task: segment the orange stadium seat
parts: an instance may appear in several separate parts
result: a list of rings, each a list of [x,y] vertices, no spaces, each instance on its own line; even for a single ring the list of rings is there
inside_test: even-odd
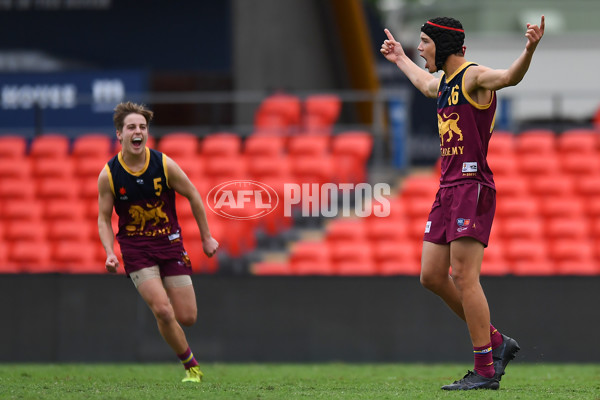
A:
[[[562,217],[577,218],[582,218],[585,214],[584,202],[580,197],[573,195],[569,196],[559,197],[551,197],[545,198],[539,202],[539,215],[544,218]]]
[[[5,223],[5,227],[4,240],[8,243],[13,244],[21,242],[37,242],[46,241],[46,227],[41,220],[23,220],[21,221],[13,220]]]
[[[99,174],[105,166],[111,157],[105,158],[107,157],[90,156],[88,157],[84,157],[77,159],[74,163],[74,176],[82,181],[88,180],[93,181],[96,186]]]
[[[361,261],[363,260],[354,260],[349,259],[334,263],[334,274],[342,276],[371,276],[378,275],[379,271],[376,264],[371,260]]]
[[[417,219],[423,221],[423,230],[424,228],[424,224],[428,217],[435,199],[434,197],[422,197],[413,197],[409,198],[405,201],[406,207],[406,212],[407,218],[410,218],[412,220]]]
[[[567,154],[576,154],[580,155],[585,154],[595,154],[597,155],[600,150],[600,135],[598,131],[590,129],[573,128],[562,132],[557,139],[557,146],[559,151],[562,155]]]
[[[49,199],[43,202],[43,213],[42,218],[47,221],[55,221],[59,220],[66,221],[70,221],[70,222],[83,220],[88,211],[85,208],[87,203],[79,201],[65,201],[62,199]]]
[[[74,139],[71,154],[74,157],[78,159],[90,157],[97,158],[104,158],[107,160],[115,154],[114,147],[114,136],[100,133],[86,133],[79,136]]]
[[[484,251],[483,264],[482,262],[481,274],[485,276],[501,276],[510,274],[512,272],[509,265],[504,256],[504,241],[500,239],[501,240],[490,240],[490,245]]]
[[[182,158],[194,158],[198,156],[199,152],[199,139],[195,134],[188,132],[172,132],[163,136],[157,143],[157,150],[165,154],[174,160],[177,161]]]
[[[283,155],[285,153],[286,143],[285,138],[278,136],[269,136],[253,134],[246,138],[244,144],[243,151],[245,155],[252,159],[256,157],[272,157],[276,158]]]
[[[31,180],[24,180],[17,178],[8,178],[6,179],[0,179],[0,203],[4,201],[18,199],[22,200],[31,199],[35,197],[36,189],[35,183]]]
[[[499,230],[498,234],[501,239],[508,240],[521,238],[526,239],[539,239],[543,237],[544,231],[544,225],[541,219],[536,217],[516,216],[507,216],[498,220]]]
[[[592,176],[577,180],[575,184],[575,189],[576,193],[589,199],[593,199],[597,201],[600,197],[600,174]]]
[[[298,96],[282,93],[277,93],[264,99],[259,106],[255,114],[255,128],[260,131],[266,128],[273,128],[274,118],[278,120],[277,126],[283,128],[282,134],[294,133],[299,129],[301,121],[302,106],[300,98]],[[266,125],[265,121],[269,122]]]
[[[589,228],[586,220],[583,216],[577,217],[558,216],[554,218],[548,218],[545,223],[545,227],[543,231],[545,237],[551,241],[576,240],[585,241],[589,235]]]
[[[539,208],[538,201],[529,196],[521,196],[519,197],[500,197],[497,199],[496,210],[496,215],[498,218],[515,217],[525,217],[530,218],[539,215]]]
[[[588,176],[600,175],[600,160],[599,153],[593,153],[565,153],[560,155],[560,165],[563,172],[568,175],[576,179],[586,178]]]
[[[390,214],[386,219],[388,220],[403,221],[407,218],[408,214],[406,200],[399,196],[395,195],[393,196],[387,197],[389,204],[389,210]],[[432,204],[434,199],[431,199]],[[377,218],[372,216],[371,218]]]
[[[536,196],[545,199],[552,196],[561,197],[566,197],[571,196],[574,192],[573,180],[568,176],[561,174],[555,174],[557,175],[550,176],[546,175],[537,177],[531,180],[529,184],[531,193]]]
[[[325,155],[330,153],[330,137],[318,135],[307,134],[305,135],[300,135],[292,136],[289,138],[287,147],[288,153],[291,157],[306,156],[316,157]]]
[[[242,141],[240,136],[234,133],[228,132],[221,132],[217,133],[211,133],[203,138],[201,148],[201,153],[205,158],[219,157],[230,158],[239,156],[242,150]]]
[[[331,260],[334,265],[334,269],[337,269],[340,264],[345,263],[354,263],[356,262],[366,264],[373,261],[372,248],[370,243],[365,241],[340,241],[338,242],[328,242],[327,244],[329,247]]]
[[[204,159],[200,157],[189,158],[185,157],[180,157],[176,162],[177,164],[192,181],[201,180],[204,176]]]
[[[439,177],[432,175],[411,175],[404,179],[401,185],[401,195],[403,198],[410,199],[416,198],[424,200],[432,205],[439,187]]]
[[[92,274],[107,273],[103,264],[97,263],[95,255],[97,248],[97,243],[78,239],[74,240],[68,240],[64,239],[54,244],[52,249],[51,262],[62,272],[78,274]]]
[[[340,114],[342,105],[341,99],[338,96],[329,94],[316,94],[307,96],[304,101],[303,129],[307,132],[325,134],[331,134],[333,126],[337,120]]]
[[[553,275],[555,272],[554,263],[549,259],[548,252],[548,248],[546,242],[542,239],[533,238],[529,239],[518,238],[518,239],[505,241],[505,259],[510,263],[513,274],[518,275]]]
[[[56,177],[50,177],[43,179],[38,179],[36,182],[36,196],[40,199],[47,200],[51,200],[61,199],[67,201],[71,201],[75,200],[78,194],[78,190],[77,185],[73,182],[65,182],[64,179]]]
[[[57,243],[61,241],[78,241],[91,239],[89,227],[83,219],[77,220],[59,220],[48,222],[46,223],[47,231],[47,240],[52,243]]]
[[[399,242],[379,242],[373,244],[373,258],[381,275],[420,275],[420,264],[421,248],[415,243],[407,240]]]
[[[65,183],[72,179],[74,174],[75,166],[72,160],[69,157],[59,161],[49,158],[32,159],[32,170],[31,174],[34,179],[40,180],[51,178],[58,178],[64,180]],[[98,175],[96,174],[96,179]]]
[[[531,129],[522,132],[515,137],[515,151],[520,155],[529,155],[534,154],[543,155],[554,154],[557,148],[557,141],[554,131],[543,129]]]
[[[563,238],[560,240],[553,241],[551,245],[548,247],[550,258],[556,262],[580,262],[581,264],[592,263],[594,258],[594,250],[591,241],[583,240],[580,238]]]
[[[577,260],[575,261],[568,260],[564,261],[560,261],[556,262],[556,274],[561,275],[591,276],[596,275],[600,275],[600,263],[594,260],[589,260],[583,261]]]
[[[9,159],[19,159],[25,157],[27,153],[27,140],[22,136],[9,134],[0,136],[0,160]]]
[[[290,275],[292,271],[289,262],[285,261],[260,261],[252,265],[251,270],[252,274],[256,275],[265,276],[281,276]]]
[[[32,241],[17,241],[12,247],[9,254],[9,262],[13,263],[22,269],[22,271],[28,273],[48,273],[59,272],[58,268],[54,266],[50,263],[51,251],[51,245],[44,240],[34,240]]]
[[[408,239],[408,234],[405,225],[400,223],[396,220],[385,218],[370,218],[365,221],[366,225],[366,230],[365,234],[367,239],[373,244],[384,243],[388,242],[395,243],[399,243]]]
[[[290,130],[285,116],[277,114],[256,113],[254,120],[254,129],[253,136],[278,137],[284,137],[288,135]]]
[[[247,160],[242,156],[238,157],[228,158],[215,157],[215,158],[206,162],[204,170],[204,174],[207,180],[210,182],[211,186],[233,180],[244,180],[248,179],[247,168]]]
[[[19,273],[21,272],[21,268],[15,264],[9,262],[9,246],[0,239],[0,274],[6,274]]]
[[[294,177],[296,183],[316,183],[321,184],[331,182],[333,177],[333,159],[328,155],[323,155],[319,156],[315,155],[313,156],[304,156],[294,157],[290,159],[291,173]]]
[[[330,244],[334,244],[348,242],[353,243],[364,242],[366,238],[366,227],[363,220],[359,218],[338,218],[330,221],[325,230],[325,239]]]
[[[290,253],[290,264],[293,274],[304,275],[329,275],[333,273],[333,267],[331,263],[330,252],[329,246],[324,241],[311,241],[307,240],[297,242],[293,244]]]
[[[494,176],[494,179],[497,192],[497,199],[506,198],[516,198],[526,196],[529,194],[530,188],[530,179],[520,175],[514,174],[516,175],[502,175]]]
[[[331,140],[331,153],[335,160],[334,164],[337,182],[350,182],[357,183],[367,181],[367,163],[371,155],[373,144],[373,139],[371,133],[364,131],[346,131],[333,136]]]
[[[519,157],[518,168],[519,173],[530,178],[532,177],[536,178],[540,176],[555,176],[560,172],[561,168],[559,157],[555,153],[545,154],[532,153],[525,155]]]
[[[247,165],[248,169],[248,178],[253,180],[260,181],[270,178],[285,177],[289,177],[291,174],[291,160],[284,155],[277,155],[273,156],[246,156],[248,161]]]
[[[489,143],[488,150],[488,156],[493,155],[512,155],[515,151],[515,134],[511,132],[507,131],[494,131]]]
[[[41,219],[43,210],[43,202],[32,197],[30,198],[25,198],[7,199],[0,202],[0,220],[5,221],[36,221]]]
[[[7,158],[0,158],[0,180],[10,179],[21,180],[26,180],[30,179],[32,170],[30,160],[27,158],[15,158],[11,159]]]
[[[66,158],[70,152],[70,139],[65,135],[57,133],[49,133],[41,136],[38,136],[33,139],[30,147],[29,156],[35,159],[41,158],[62,159]]]
[[[496,153],[488,154],[487,158],[488,164],[494,175],[494,179],[497,179],[499,177],[506,177],[511,178],[518,174],[518,158],[513,152],[509,153]]]

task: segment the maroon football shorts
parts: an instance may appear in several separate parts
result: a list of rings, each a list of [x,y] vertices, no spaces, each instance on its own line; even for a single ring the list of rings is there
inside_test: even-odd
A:
[[[476,182],[470,182],[450,187],[442,187],[438,191],[427,221],[423,240],[438,244],[447,244],[460,237],[471,237],[477,240],[487,247],[494,217],[496,204],[496,193],[494,189]]]
[[[147,246],[141,247],[125,246],[121,245],[121,249],[125,271],[127,275],[138,270],[156,265],[159,265],[161,278],[166,276],[187,275],[192,275],[192,269],[190,260],[181,242],[175,242],[165,246],[153,247]]]

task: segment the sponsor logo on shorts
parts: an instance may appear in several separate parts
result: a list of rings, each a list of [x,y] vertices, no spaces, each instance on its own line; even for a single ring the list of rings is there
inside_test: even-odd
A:
[[[459,219],[458,217],[457,222],[458,227],[457,232],[461,232],[467,229],[470,224],[470,219],[460,218]]]
[[[425,233],[430,233],[430,232],[432,221],[427,221],[425,229]]]

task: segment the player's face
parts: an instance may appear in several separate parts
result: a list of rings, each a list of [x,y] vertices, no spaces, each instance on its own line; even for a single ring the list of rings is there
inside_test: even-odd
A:
[[[145,147],[148,136],[148,126],[144,117],[139,114],[131,113],[124,120],[122,131],[117,131],[117,137],[121,143],[123,151],[134,154],[141,154],[145,151]]]
[[[437,68],[435,64],[435,57],[436,47],[434,41],[425,33],[421,32],[420,37],[420,42],[418,47],[419,55],[426,60],[425,68],[431,73],[436,72]]]

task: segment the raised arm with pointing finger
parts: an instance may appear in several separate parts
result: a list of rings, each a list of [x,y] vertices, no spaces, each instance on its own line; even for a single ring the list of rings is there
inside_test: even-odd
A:
[[[380,50],[386,59],[394,63],[425,96],[437,99],[438,132],[440,140],[441,171],[440,184],[424,230],[420,280],[423,286],[440,296],[454,313],[466,322],[473,346],[474,368],[464,378],[441,388],[448,390],[497,389],[508,362],[514,358],[519,346],[515,340],[499,332],[490,322],[490,313],[487,301],[479,280],[484,251],[488,245],[496,204],[496,189],[491,169],[487,161],[487,150],[494,126],[496,107],[496,90],[518,84],[526,74],[537,46],[544,33],[545,19],[542,15],[540,26],[527,24],[525,49],[508,69],[493,69],[465,60],[464,34],[463,25],[455,19],[447,17],[434,18],[425,22],[421,28],[419,54],[425,61],[425,69],[420,68],[405,53],[400,44],[386,28],[386,37]],[[439,79],[431,74],[439,70],[443,72]]]

